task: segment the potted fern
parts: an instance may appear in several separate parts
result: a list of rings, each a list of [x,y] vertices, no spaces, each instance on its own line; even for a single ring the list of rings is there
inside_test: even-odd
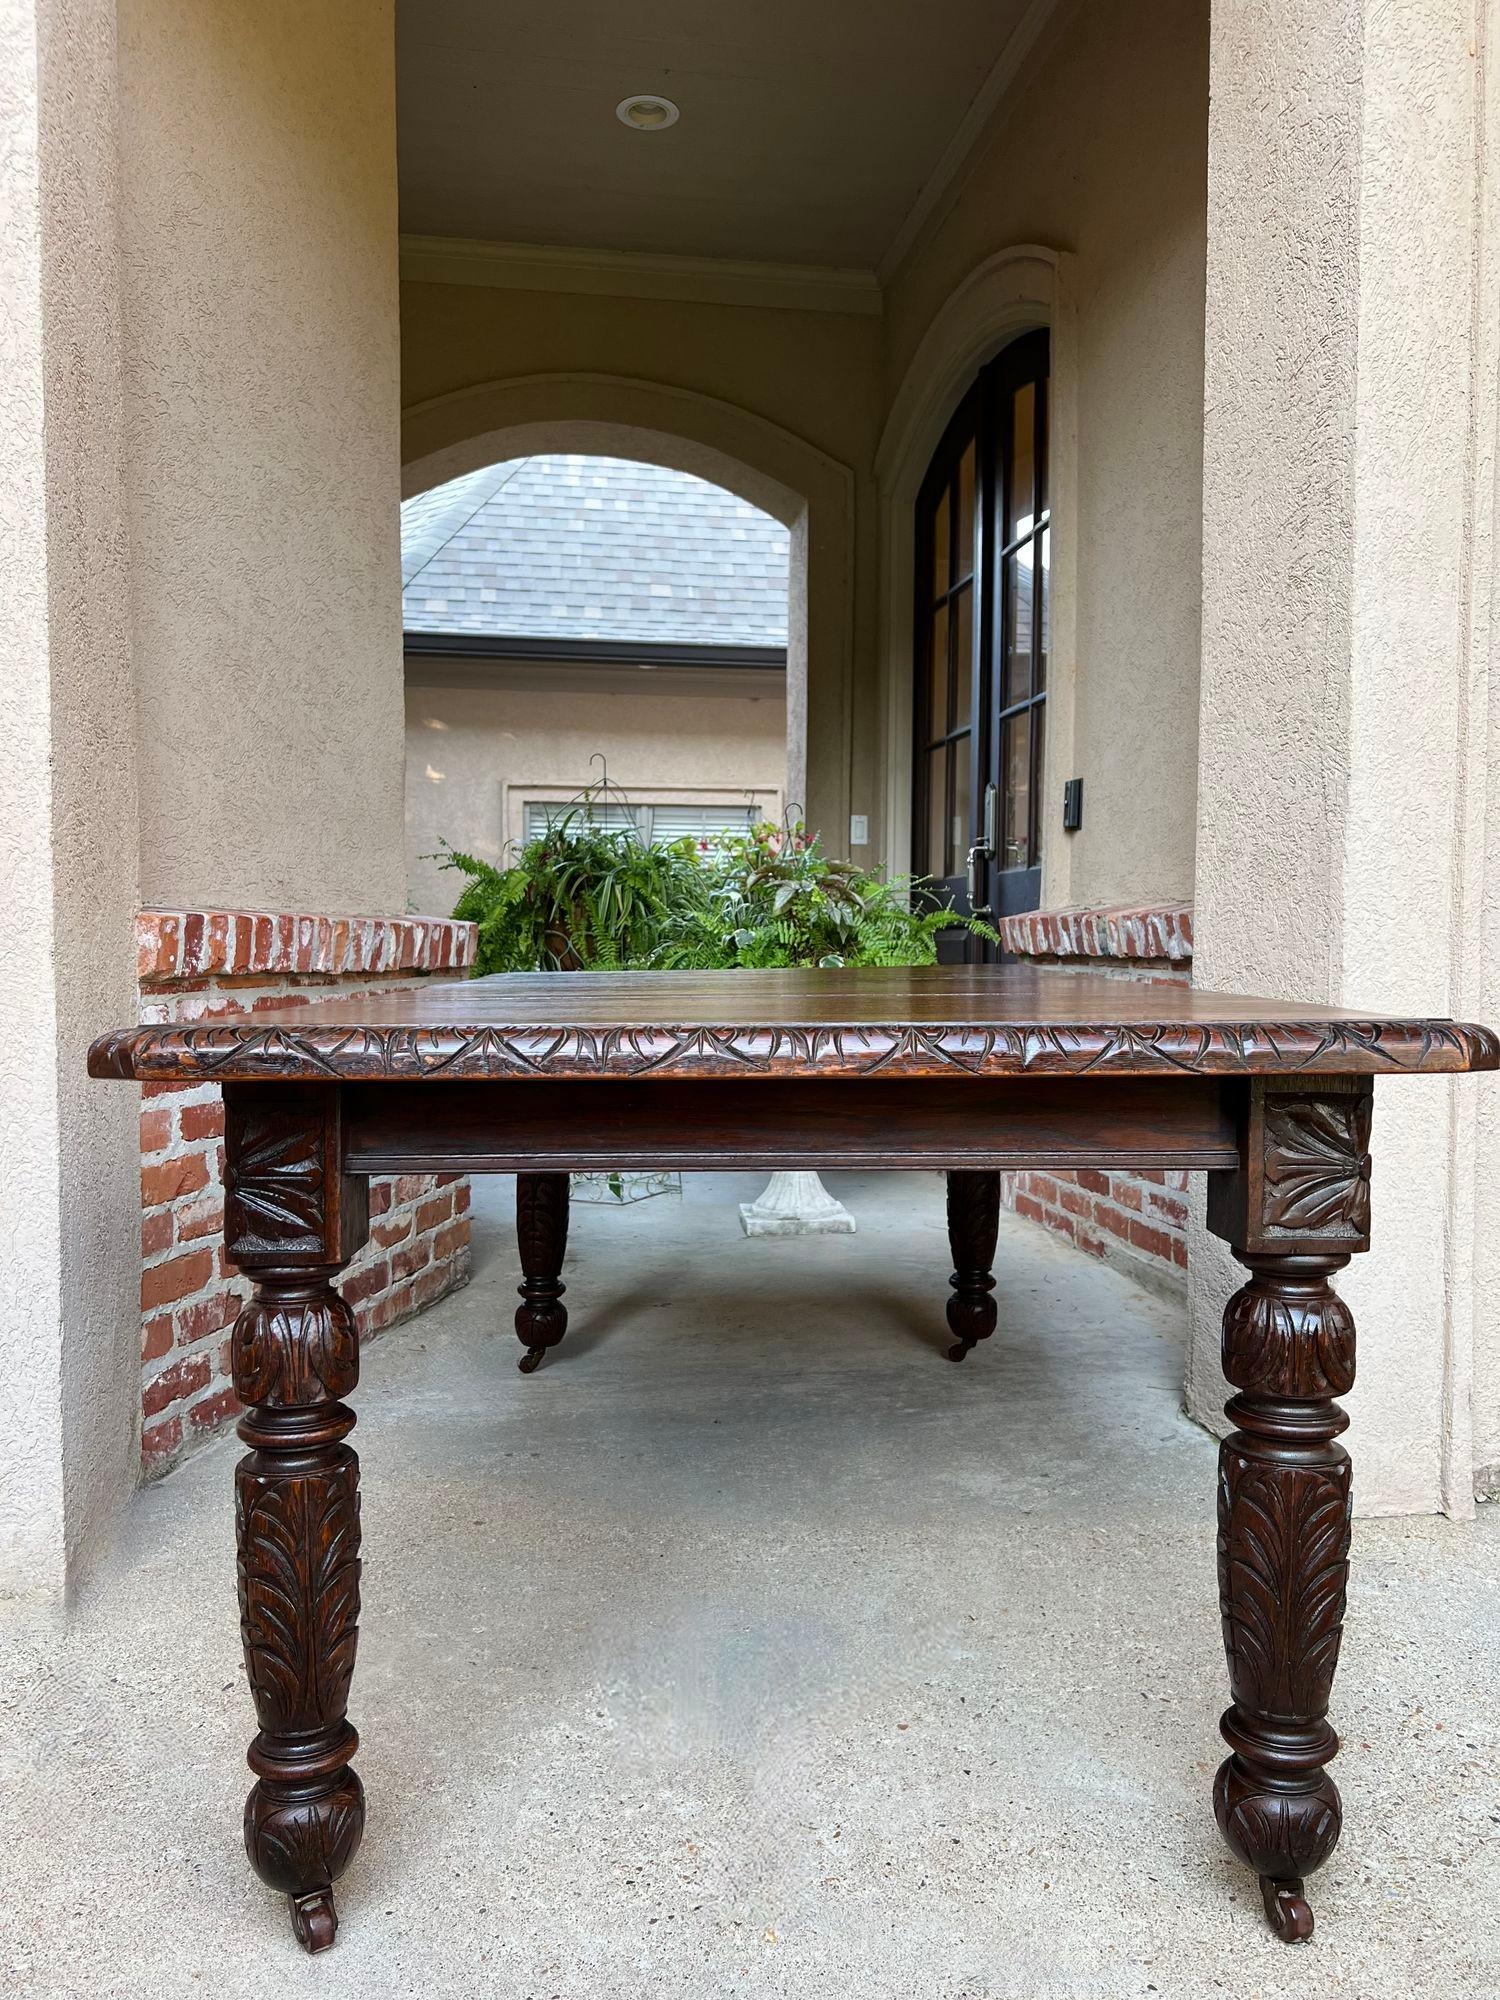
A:
[[[468,877],[453,914],[478,926],[475,974],[530,970],[696,970],[925,965],[935,963],[937,934],[958,926],[994,940],[984,923],[941,906],[913,907],[913,883],[828,858],[800,823],[755,825],[744,834],[648,847],[630,827],[605,826],[594,808],[600,787],[591,787],[519,851],[510,867],[500,868],[445,845],[443,863]],[[776,1174],[758,1201],[740,1206],[747,1234],[850,1232],[855,1221],[813,1173]],[[632,1178],[609,1174],[601,1183],[617,1200],[644,1192]]]

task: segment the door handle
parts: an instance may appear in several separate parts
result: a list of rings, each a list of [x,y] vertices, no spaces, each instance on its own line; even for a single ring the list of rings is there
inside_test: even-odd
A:
[[[998,787],[993,782],[986,785],[983,800],[983,844],[986,851],[986,858],[994,858],[997,844],[997,821]]]
[[[967,891],[971,914],[980,917],[991,917],[994,913],[980,901],[981,893],[978,876],[978,864],[981,858],[989,858],[983,846],[975,845],[968,849],[966,860],[966,875]]]

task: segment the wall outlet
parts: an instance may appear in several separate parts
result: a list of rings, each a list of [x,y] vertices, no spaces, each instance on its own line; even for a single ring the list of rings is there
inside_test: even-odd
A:
[[[868,814],[851,814],[849,828],[849,843],[851,847],[866,846],[869,839],[869,830]]]

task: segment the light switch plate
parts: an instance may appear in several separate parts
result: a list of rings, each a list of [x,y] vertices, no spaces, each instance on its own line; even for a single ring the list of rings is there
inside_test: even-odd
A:
[[[869,838],[868,825],[868,816],[864,814],[850,814],[849,843],[851,847],[866,846]]]

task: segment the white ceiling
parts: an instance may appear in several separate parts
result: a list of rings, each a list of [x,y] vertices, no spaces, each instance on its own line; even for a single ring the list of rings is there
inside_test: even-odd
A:
[[[1001,59],[1034,32],[1036,0],[625,0],[397,0],[397,71],[402,229],[417,234],[730,259],[874,268],[886,255]],[[616,120],[613,107],[628,94],[665,93],[682,107],[678,125],[655,134],[630,131]]]

